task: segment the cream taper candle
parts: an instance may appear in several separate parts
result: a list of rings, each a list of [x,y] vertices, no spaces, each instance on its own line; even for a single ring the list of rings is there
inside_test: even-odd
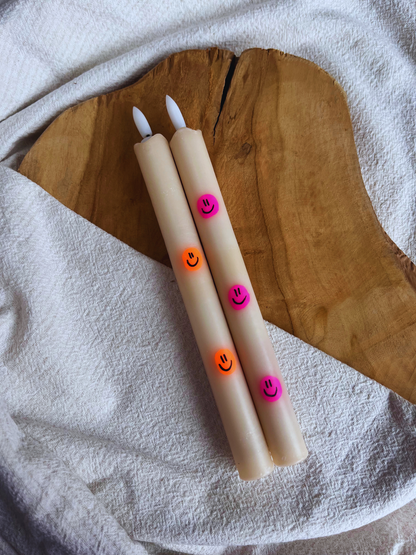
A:
[[[201,131],[188,129],[177,105],[170,97],[166,97],[168,112],[174,125],[177,130],[172,139],[170,145],[207,258],[244,372],[275,464],[281,466],[293,465],[305,459],[308,453],[266,328],[234,233]]]
[[[175,165],[167,140],[160,134],[152,135],[151,129],[142,113],[136,108],[133,113],[136,124],[144,139],[141,143],[135,144],[134,148],[168,252],[172,266],[191,324],[240,477],[244,480],[253,480],[268,475],[273,469],[273,464],[225,318]]]

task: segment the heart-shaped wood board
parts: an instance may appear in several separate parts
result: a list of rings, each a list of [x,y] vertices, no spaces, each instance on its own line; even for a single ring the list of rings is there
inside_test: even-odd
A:
[[[163,61],[134,85],[87,101],[67,110],[49,126],[23,160],[19,171],[74,211],[137,250],[168,265],[166,249],[132,148],[140,139],[132,119],[133,104],[143,110],[153,129],[170,139],[174,132],[165,109],[165,94],[171,95],[182,108],[188,127],[202,129],[224,197],[264,318],[388,387],[415,403],[416,397],[416,273],[410,260],[392,243],[379,224],[362,181],[345,94],[335,79],[311,62],[274,50],[252,49],[244,52],[238,60],[230,51],[215,49],[178,52]]]

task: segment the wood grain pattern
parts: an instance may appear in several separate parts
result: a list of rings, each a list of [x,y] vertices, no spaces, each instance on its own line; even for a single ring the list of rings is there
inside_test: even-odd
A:
[[[264,318],[392,389],[407,399],[416,402],[416,273],[412,263],[387,236],[378,222],[362,181],[345,94],[333,78],[311,62],[273,50],[249,49],[237,60],[231,52],[215,49],[205,51],[186,51],[171,56],[132,86],[88,101],[66,111],[47,129],[24,159],[19,171],[37,183],[68,207],[139,251],[166,264],[170,264],[133,150],[133,144],[140,140],[130,115],[133,104],[143,109],[153,129],[170,139],[174,132],[164,108],[164,96],[169,93],[180,105],[189,127],[202,129]]]

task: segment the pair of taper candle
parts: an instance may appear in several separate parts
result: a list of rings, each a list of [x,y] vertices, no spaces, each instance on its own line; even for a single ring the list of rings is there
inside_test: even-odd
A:
[[[162,134],[153,136],[146,119],[139,110],[134,111],[135,121],[144,139],[134,147],[166,245],[225,429],[241,479],[256,479],[269,473],[273,467],[261,436],[253,400],[274,464],[281,466],[293,465],[307,457],[307,451],[240,251],[225,206],[201,131],[188,129],[178,107],[171,98],[167,96],[167,108],[176,130],[169,146]],[[241,368],[235,350],[238,353],[251,394],[251,399],[242,381],[237,391],[234,383],[242,377]],[[232,336],[232,341],[204,255],[204,249]],[[236,371],[227,375],[226,369],[231,358],[235,364]],[[175,160],[186,195],[183,191],[174,162]],[[200,244],[194,221],[202,241],[203,249]],[[194,222],[189,211],[187,199],[191,208]]]

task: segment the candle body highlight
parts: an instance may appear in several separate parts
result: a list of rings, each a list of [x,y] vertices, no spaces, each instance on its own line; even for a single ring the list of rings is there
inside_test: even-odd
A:
[[[170,145],[205,252],[245,375],[275,464],[279,466],[287,466],[295,464],[305,459],[308,453],[266,328],[225,206],[215,174],[201,131],[187,128],[179,128],[173,136]]]
[[[191,324],[241,480],[252,480],[260,478],[270,473],[274,468],[264,436],[235,348],[189,208],[167,140],[158,133],[144,142],[136,144],[134,148],[156,215]]]

